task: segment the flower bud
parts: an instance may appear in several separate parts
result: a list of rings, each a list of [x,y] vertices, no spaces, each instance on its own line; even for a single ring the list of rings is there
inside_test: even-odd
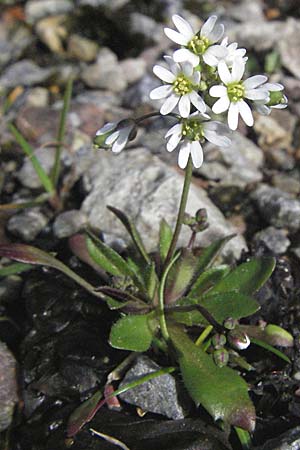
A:
[[[241,330],[239,329],[234,329],[229,332],[227,336],[228,341],[232,347],[238,350],[243,350],[247,348],[250,344],[250,340],[247,334]]]
[[[267,104],[267,106],[271,107],[272,106],[276,106],[282,104],[282,105],[286,105],[288,101],[286,96],[284,95],[282,91],[269,91],[269,100]]]
[[[238,325],[238,321],[237,320],[230,317],[224,320],[223,325],[226,329],[230,330],[232,330]]]
[[[136,121],[132,119],[125,119],[118,122],[107,123],[100,129],[97,132],[93,142],[96,148],[112,148],[112,152],[119,153],[125,147],[127,143],[135,138],[137,133]]]
[[[226,341],[226,336],[223,334],[215,334],[212,338],[211,342],[213,346],[215,349],[219,349],[225,345]]]
[[[229,359],[229,355],[227,350],[223,348],[216,350],[213,353],[213,358],[216,365],[221,368],[227,365]]]

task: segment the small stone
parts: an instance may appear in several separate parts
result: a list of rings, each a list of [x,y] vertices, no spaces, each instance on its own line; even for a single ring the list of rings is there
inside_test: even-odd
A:
[[[254,242],[258,244],[262,243],[272,252],[277,255],[285,254],[291,243],[287,236],[287,231],[285,230],[275,228],[271,226],[260,231],[254,235]]]
[[[54,15],[65,13],[69,13],[73,10],[75,6],[71,0],[30,0],[26,3],[25,10],[26,18],[29,23],[33,24],[38,20],[44,17]]]
[[[4,70],[0,79],[0,88],[12,88],[20,85],[23,86],[34,86],[34,85],[46,82],[53,74],[55,69],[50,68],[46,69],[40,67],[30,60],[24,59],[10,66]]]
[[[36,87],[29,90],[27,94],[26,101],[26,106],[37,107],[47,107],[49,103],[49,91],[45,88],[40,87]]]
[[[263,6],[261,0],[252,0],[250,3],[248,0],[244,0],[240,2],[231,6],[226,9],[226,15],[238,21],[243,22],[263,22],[265,19],[263,12]]]
[[[280,40],[277,36],[283,36],[285,31],[286,23],[282,21],[266,21],[258,22],[255,21],[251,22],[246,22],[237,25],[228,30],[228,35],[231,42],[234,41],[239,43],[239,47],[252,48],[258,51],[274,50]]]
[[[31,189],[37,189],[42,187],[42,183],[33,166],[30,158],[26,157],[24,161],[23,165],[17,174],[17,176],[22,185]],[[55,158],[55,148],[38,148],[34,153],[44,170],[49,174],[53,166]]]
[[[269,149],[271,150],[266,153],[266,158],[271,168],[281,170],[286,170],[286,171],[294,169],[296,163],[294,157],[285,150],[278,148],[274,148],[276,149]]]
[[[85,69],[82,73],[81,77],[86,85],[92,88],[99,88],[111,90],[113,92],[120,92],[126,88],[127,84],[126,77],[121,67],[118,62],[117,57],[112,51],[107,48],[103,48],[99,52],[96,63],[88,66]]]
[[[300,201],[294,198],[289,194],[284,192],[277,188],[262,184],[253,192],[251,196],[258,208],[260,213],[267,223],[278,228],[286,228],[293,233],[299,230],[300,226]]]
[[[138,81],[145,75],[146,69],[146,63],[144,59],[140,58],[129,58],[124,60],[119,64],[124,71],[128,84],[130,84],[134,83]]]
[[[9,232],[27,242],[33,241],[37,236],[46,226],[48,222],[48,218],[37,208],[30,208],[18,214],[16,214],[9,219],[7,226]]]
[[[68,32],[65,24],[66,20],[66,15],[56,15],[54,16],[46,17],[38,21],[36,25],[36,31],[40,39],[53,53],[64,54],[64,42],[67,37]]]
[[[71,210],[62,213],[57,216],[53,225],[53,231],[56,237],[60,239],[68,237],[80,231],[84,228],[87,223],[87,218],[85,214],[78,210]]]
[[[283,191],[287,192],[296,196],[300,193],[300,180],[295,178],[292,174],[279,172],[272,177],[272,182],[274,186],[282,190]]]
[[[123,400],[128,403],[138,406],[144,411],[163,415],[171,419],[176,420],[182,419],[186,416],[184,409],[178,400],[178,394],[176,385],[176,381],[171,374],[165,374],[140,385],[118,396]],[[120,385],[120,387],[150,373],[154,372],[162,368],[146,356],[139,356],[130,370],[126,374]]]
[[[21,289],[23,282],[21,277],[17,275],[11,275],[0,280],[0,305],[6,304],[10,304],[15,300],[17,300],[20,294]]]
[[[128,0],[79,0],[79,5],[83,6],[86,5],[96,8],[100,7],[104,7],[111,11],[115,11],[121,8],[126,5],[130,1]]]
[[[153,76],[147,73],[141,80],[132,86],[127,89],[123,96],[123,103],[126,107],[134,109],[142,105],[151,105],[153,108],[157,108],[157,101],[149,98],[150,91],[155,88],[159,86],[157,79]]]
[[[278,46],[281,59],[281,62],[285,68],[289,70],[296,78],[300,79],[300,61],[299,48],[298,43],[300,39],[300,21],[293,18],[288,18],[284,23],[284,32],[278,40]]]
[[[159,26],[156,21],[150,17],[138,12],[135,12],[130,15],[129,27],[129,31],[131,35],[137,36],[144,41],[144,45],[154,43],[159,43],[164,37],[163,28],[160,24]]]
[[[18,401],[18,397],[17,390],[18,392],[17,379],[17,364],[15,359],[12,353],[8,349],[6,345],[2,342],[0,342],[0,406],[1,404],[0,413],[0,432],[1,432],[8,428],[11,423],[13,416],[15,405]]]
[[[254,128],[258,135],[258,143],[262,149],[271,149],[273,152],[273,148],[288,149],[291,147],[293,132],[297,119],[291,114],[287,111],[280,111],[281,113],[279,116],[274,109],[274,113],[270,116],[265,116],[257,114],[255,119]]]
[[[95,42],[80,35],[74,34],[69,37],[68,44],[68,54],[72,57],[81,61],[87,62],[91,62],[96,59],[98,51],[98,46]]]

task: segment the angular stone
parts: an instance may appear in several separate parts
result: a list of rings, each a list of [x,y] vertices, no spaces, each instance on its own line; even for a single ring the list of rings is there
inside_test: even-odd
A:
[[[25,10],[26,18],[29,23],[34,23],[38,20],[44,17],[54,15],[65,13],[70,13],[75,6],[71,0],[30,0],[26,2]]]
[[[288,20],[284,22],[284,32],[278,40],[278,46],[282,64],[287,69],[297,78],[300,79],[300,62],[299,45],[298,45],[300,38],[300,21],[293,18],[288,18]]]
[[[287,110],[273,110],[271,116],[265,116],[258,114],[255,117],[254,128],[258,135],[258,143],[262,149],[267,149],[274,150],[274,148],[285,149],[290,149],[292,144],[293,134],[294,128],[298,119]]]
[[[51,68],[44,69],[40,67],[30,60],[24,59],[8,67],[2,74],[0,78],[0,87],[5,88],[11,88],[15,87],[19,85],[26,86],[33,86],[40,83],[46,82],[54,73],[55,69]]]
[[[279,41],[278,36],[282,36],[285,31],[285,22],[277,21],[264,21],[258,22],[255,21],[251,22],[246,22],[235,26],[228,30],[228,35],[231,41],[235,41],[239,43],[239,47],[244,47],[248,49],[253,48],[258,51],[264,51],[276,48],[278,41]]]
[[[160,222],[163,217],[174,228],[183,184],[183,178],[182,174],[166,165],[158,158],[142,148],[122,152],[117,156],[110,152],[101,151],[96,155],[94,163],[84,177],[85,190],[90,191],[83,203],[81,208],[88,216],[90,225],[96,229],[100,230],[129,242],[131,242],[123,226],[112,213],[106,209],[106,205],[112,205],[122,210],[131,217],[139,230],[149,251],[156,250]],[[216,239],[233,233],[234,229],[226,220],[218,208],[214,206],[203,189],[192,184],[187,205],[187,213],[194,214],[200,208],[206,208],[210,225],[208,229],[198,235],[197,244],[204,247]],[[240,235],[229,242],[225,248],[226,254],[238,257],[245,246],[245,241]],[[183,226],[178,245],[186,245],[190,237],[190,231],[187,227]]]
[[[13,417],[14,407],[18,400],[17,388],[17,364],[15,359],[12,353],[8,349],[6,345],[2,342],[0,342],[0,406],[1,404],[0,413],[0,432],[8,428],[11,423]]]
[[[74,34],[69,37],[68,46],[68,52],[70,56],[84,62],[91,62],[96,59],[97,54],[98,50],[98,46],[97,43],[80,35]]]
[[[287,236],[287,231],[285,230],[275,228],[271,226],[258,232],[254,236],[254,242],[258,243],[262,243],[271,251],[275,254],[278,255],[284,254],[287,250],[291,243]]]
[[[18,214],[13,215],[9,220],[7,226],[8,231],[18,237],[27,242],[33,241],[40,232],[44,229],[48,222],[48,218],[37,208],[30,208]]]
[[[57,216],[53,225],[53,231],[56,237],[60,239],[65,238],[71,236],[84,228],[87,223],[87,216],[78,210],[69,210],[71,211],[66,211]]]
[[[139,407],[144,411],[163,415],[174,420],[179,420],[184,418],[186,414],[184,409],[178,400],[178,394],[174,377],[170,374],[165,374],[140,385],[118,396],[124,401]],[[146,356],[142,355],[137,358],[134,364],[126,374],[120,385],[120,387],[141,377],[161,369],[162,368]]]
[[[135,83],[143,77],[146,71],[146,62],[144,59],[140,58],[130,58],[123,60],[120,64],[120,65],[123,70],[125,74],[126,79],[129,85],[130,84]]]

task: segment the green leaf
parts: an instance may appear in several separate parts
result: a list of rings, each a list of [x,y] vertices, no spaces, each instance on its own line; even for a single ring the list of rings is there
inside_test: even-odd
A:
[[[25,263],[23,263],[19,262],[21,263],[16,263],[10,264],[1,268],[0,269],[0,277],[5,277],[17,274],[19,274],[26,271],[31,270],[33,266]]]
[[[216,421],[220,419],[229,424],[242,428],[251,432],[255,430],[255,409],[248,395],[248,388],[246,382],[239,376],[237,372],[226,366],[221,368],[216,366],[211,356],[206,353],[199,347],[194,344],[180,327],[172,325],[167,327],[172,341],[177,352],[178,360],[184,383],[191,397],[197,405],[201,404]]]
[[[130,235],[135,246],[135,247],[139,253],[142,257],[148,264],[152,262],[148,254],[144,245],[141,237],[133,222],[129,219],[125,213],[120,210],[116,208],[111,206],[107,206],[108,209],[117,216],[117,217],[122,223],[123,224]]]
[[[88,252],[93,261],[103,269],[112,275],[117,276],[122,276],[123,274],[111,261],[110,259],[106,257],[104,253],[101,250],[98,245],[96,245],[92,239],[88,236],[86,238],[86,243]]]
[[[164,263],[167,256],[170,245],[172,240],[173,234],[172,230],[168,223],[163,219],[162,219],[160,223],[159,238],[159,250],[161,262]]]
[[[274,258],[270,257],[264,257],[262,258],[254,258],[238,266],[234,269],[224,278],[217,283],[210,291],[210,293],[219,293],[223,292],[234,291],[249,295],[251,295],[260,289],[270,276],[274,270],[276,262]]]
[[[155,269],[155,265],[153,261],[152,263],[147,265],[144,269],[143,272],[143,276],[145,283],[146,288],[150,299],[153,299],[154,296],[156,291],[156,288],[158,284],[158,280]]]
[[[194,275],[195,271],[196,259],[191,250],[183,249],[180,256],[170,270],[166,281],[164,297],[165,297],[165,304],[173,303],[180,298],[186,291]]]
[[[186,297],[178,301],[176,305],[181,306],[186,306],[199,305],[203,306],[218,323],[222,324],[226,319],[230,317],[237,320],[254,314],[260,307],[257,301],[253,298],[235,291],[218,293],[213,293],[210,292],[199,298],[191,297]],[[185,324],[189,326],[196,325],[207,325],[207,321],[199,311],[195,310],[184,312],[173,312],[172,317],[177,321]]]
[[[29,158],[42,184],[44,188],[48,193],[52,194],[55,192],[55,188],[50,178],[41,165],[34,153],[34,151],[30,144],[29,144],[18,130],[11,124],[9,124],[9,128],[11,132],[14,136],[17,142],[21,147],[24,152]]]
[[[234,234],[218,240],[214,242],[206,248],[202,250],[201,254],[197,261],[196,271],[197,277],[203,271],[211,266],[224,247],[226,243],[234,237],[237,236]]]
[[[4,244],[0,246],[0,256],[6,257],[23,263],[35,265],[39,265],[51,267],[56,269],[63,273],[67,276],[72,279],[77,283],[93,294],[101,298],[96,292],[94,287],[74,272],[67,266],[53,256],[35,247],[23,244]]]
[[[192,289],[189,291],[188,295],[192,297],[200,295],[212,287],[216,284],[228,274],[231,270],[229,266],[225,265],[219,265],[221,266],[211,268],[201,273],[201,274],[198,278],[193,285]]]
[[[109,341],[112,347],[119,349],[134,351],[138,352],[142,352],[146,351],[150,347],[152,340],[152,333],[150,329],[149,324],[150,315],[152,318],[152,314],[145,314],[147,315],[131,315],[125,316],[120,319],[112,326],[110,334]]]

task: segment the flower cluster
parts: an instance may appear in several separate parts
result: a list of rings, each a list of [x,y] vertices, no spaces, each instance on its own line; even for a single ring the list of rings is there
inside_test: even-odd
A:
[[[150,91],[150,99],[161,101],[160,114],[164,116],[172,116],[178,122],[166,133],[167,145],[167,150],[171,152],[179,146],[179,152],[178,163],[181,168],[185,168],[190,156],[195,167],[199,168],[203,161],[202,143],[206,140],[220,146],[230,146],[229,131],[238,129],[239,115],[248,126],[252,126],[254,122],[252,108],[262,114],[269,114],[272,108],[284,109],[287,105],[287,99],[283,92],[283,86],[278,83],[269,83],[267,77],[263,75],[257,75],[244,79],[247,58],[245,48],[238,48],[237,42],[229,43],[228,38],[224,36],[224,25],[218,23],[217,16],[210,16],[200,30],[195,32],[191,25],[183,18],[178,15],[173,15],[172,20],[176,29],[168,28],[164,30],[167,37],[180,46],[171,56],[163,56],[167,67],[163,65],[155,65],[153,69],[154,74],[162,81],[162,85]],[[124,127],[124,120],[119,124],[110,124],[113,135],[109,134],[107,126],[98,131],[98,136],[106,136],[105,145],[111,145],[114,152],[121,151],[133,134],[136,124],[132,122]],[[211,120],[211,114],[217,115],[222,114],[221,121]],[[227,112],[227,127],[222,121],[224,112]]]

